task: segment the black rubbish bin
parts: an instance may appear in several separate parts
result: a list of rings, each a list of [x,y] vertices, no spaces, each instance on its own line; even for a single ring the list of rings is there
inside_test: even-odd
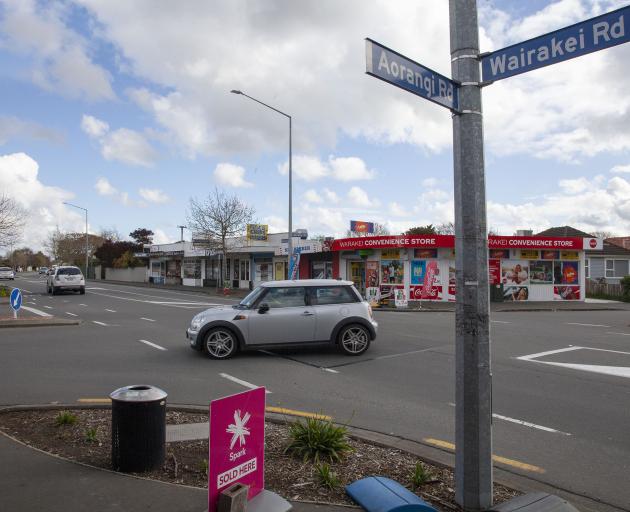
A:
[[[130,472],[143,472],[159,468],[164,463],[165,453],[166,425],[166,403],[167,393],[157,387],[149,385],[133,385],[118,389],[110,394],[112,402],[112,466],[115,471]]]

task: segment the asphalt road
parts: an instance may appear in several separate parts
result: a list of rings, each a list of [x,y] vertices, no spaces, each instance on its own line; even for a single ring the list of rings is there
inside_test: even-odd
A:
[[[275,350],[271,352],[247,352],[227,361],[214,361],[189,348],[183,333],[196,311],[234,301],[193,293],[91,282],[85,296],[69,294],[52,297],[45,293],[44,279],[34,275],[21,275],[15,283],[31,293],[26,293],[26,305],[56,316],[81,319],[84,323],[76,327],[5,329],[0,331],[0,404],[75,403],[79,400],[107,397],[112,390],[125,385],[149,382],[169,392],[169,403],[207,405],[211,399],[241,391],[247,383],[268,387],[268,405],[332,415],[337,420],[379,432],[390,433],[447,449],[454,440],[454,315],[450,313],[375,313],[380,325],[378,339],[365,355],[349,358],[332,348]],[[630,510],[630,487],[626,485],[630,471],[630,311],[501,312],[492,316],[494,448],[496,466],[601,502],[600,510]]]

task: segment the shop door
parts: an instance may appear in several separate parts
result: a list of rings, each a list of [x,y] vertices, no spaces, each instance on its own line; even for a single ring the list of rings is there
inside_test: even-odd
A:
[[[250,259],[240,259],[240,272],[239,287],[242,289],[246,289],[250,288]]]
[[[233,262],[234,263],[233,267],[233,271],[232,288],[236,289],[240,288],[240,281],[239,277],[240,265],[240,260],[238,259],[234,259]]]
[[[361,296],[365,297],[365,274],[366,266],[364,261],[352,261],[348,262],[349,268],[348,274],[356,289],[360,292]]]

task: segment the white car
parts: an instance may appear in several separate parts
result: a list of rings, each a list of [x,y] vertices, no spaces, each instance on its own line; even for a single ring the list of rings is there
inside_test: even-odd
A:
[[[7,279],[14,280],[15,278],[15,274],[12,268],[8,267],[0,267],[0,279]]]
[[[60,292],[65,290],[74,291],[78,291],[82,294],[85,294],[85,280],[79,268],[75,266],[60,266],[55,268],[53,272],[47,278],[47,292],[55,295]]]
[[[192,348],[205,351],[213,359],[227,359],[240,350],[259,349],[266,347],[293,347],[316,343],[336,345],[344,354],[356,356],[364,353],[376,337],[378,325],[373,317],[371,307],[361,296],[350,281],[323,279],[266,282],[255,289],[237,305],[213,308],[197,314],[185,334]]]

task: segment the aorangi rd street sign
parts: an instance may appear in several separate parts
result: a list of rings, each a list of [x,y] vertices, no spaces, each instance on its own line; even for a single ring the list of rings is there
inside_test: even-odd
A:
[[[457,84],[448,78],[370,39],[366,37],[366,73],[452,110],[457,111],[459,106],[458,95],[459,90]]]
[[[630,5],[622,8],[529,40],[481,56],[482,78],[484,83],[495,81],[567,60],[630,41],[629,27],[630,21]]]

